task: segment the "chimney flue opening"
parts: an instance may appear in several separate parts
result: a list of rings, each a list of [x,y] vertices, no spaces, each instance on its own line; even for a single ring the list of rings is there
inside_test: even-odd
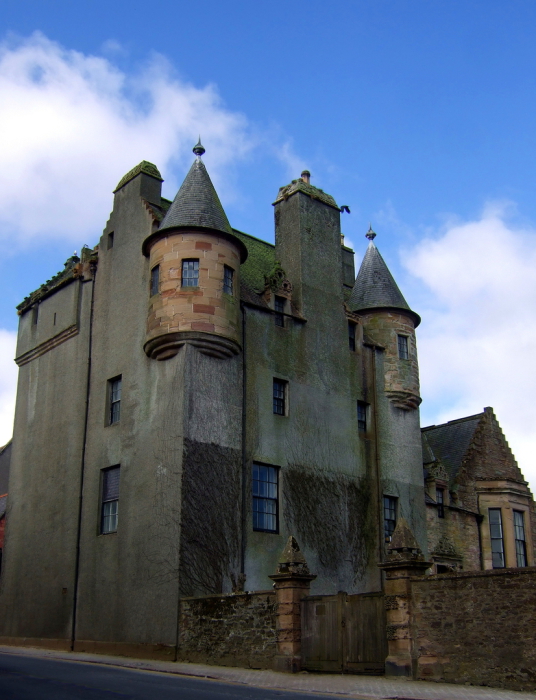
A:
[[[304,170],[301,174],[301,178],[305,183],[309,184],[310,182],[310,178],[311,174],[310,171],[306,170]]]

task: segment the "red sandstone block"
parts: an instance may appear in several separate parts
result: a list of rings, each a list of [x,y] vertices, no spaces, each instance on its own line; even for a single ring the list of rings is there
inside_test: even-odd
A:
[[[210,314],[210,315],[214,314],[215,311],[215,307],[211,305],[201,304],[197,303],[199,304],[194,303],[193,306],[193,312],[196,313]]]
[[[191,325],[192,330],[206,331],[210,332],[214,332],[214,324],[213,324],[206,322],[202,322],[198,321],[196,322],[192,322]]]
[[[195,248],[198,250],[212,250],[212,244],[208,242],[202,241],[197,241],[195,244]]]

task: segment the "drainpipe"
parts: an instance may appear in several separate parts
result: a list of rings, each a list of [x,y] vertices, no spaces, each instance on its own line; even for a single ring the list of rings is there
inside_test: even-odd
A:
[[[373,382],[372,380],[373,408],[374,444],[375,483],[376,489],[377,507],[379,547],[379,561],[383,563],[384,555],[383,512],[383,506],[381,482],[379,450],[378,423],[378,408],[376,356],[377,348],[372,345],[371,349]],[[384,572],[380,569],[380,581],[379,579],[380,590],[383,589]]]
[[[94,312],[94,294],[97,269],[95,264],[92,269],[91,292],[91,300],[89,326],[87,370],[86,385],[86,393],[84,427],[82,447],[79,496],[77,526],[76,550],[74,580],[73,609],[70,647],[72,652],[74,649],[76,630],[79,576],[81,544],[81,534],[82,512],[86,449],[88,428],[92,353],[92,336]],[[81,323],[81,318],[79,315],[79,323]]]
[[[242,320],[242,369],[243,373],[242,380],[242,471],[241,526],[240,574],[245,577],[246,526],[247,528],[246,517],[247,493],[246,495],[247,477],[246,430],[247,420],[247,414],[246,409],[247,393],[246,372],[247,368],[246,357],[246,306],[241,302]]]

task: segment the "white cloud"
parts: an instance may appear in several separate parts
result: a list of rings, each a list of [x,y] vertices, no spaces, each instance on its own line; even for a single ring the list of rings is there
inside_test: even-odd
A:
[[[2,157],[0,176],[0,235],[27,244],[31,238],[64,238],[91,243],[98,236],[110,209],[111,192],[122,175],[143,159],[154,162],[168,177],[171,167],[180,164],[183,171],[192,158],[191,149],[200,132],[210,147],[206,160],[223,197],[229,189],[229,170],[258,142],[245,116],[226,109],[213,85],[199,88],[180,80],[163,57],[154,54],[143,69],[135,75],[126,75],[106,59],[64,49],[37,32],[26,40],[11,40],[0,45],[0,150]],[[283,160],[292,156],[283,144]],[[180,184],[171,182],[172,191]]]
[[[525,476],[536,490],[536,374],[534,367],[536,347],[536,230],[516,226],[507,218],[511,207],[508,203],[494,203],[487,206],[478,221],[448,223],[436,237],[426,239],[404,254],[404,266],[425,285],[415,303],[424,320],[418,334],[423,404],[423,424],[438,423],[480,412],[484,406],[492,406]]]
[[[18,368],[13,360],[15,356],[16,333],[0,329],[0,446],[2,446],[11,439],[13,430],[13,419],[15,403],[15,397]]]

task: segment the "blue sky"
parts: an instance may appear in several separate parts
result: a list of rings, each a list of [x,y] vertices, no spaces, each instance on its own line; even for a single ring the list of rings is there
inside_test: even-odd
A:
[[[527,477],[536,485],[533,357],[536,341],[536,289],[536,172],[535,161],[536,3],[526,0],[363,0],[280,4],[202,0],[195,2],[97,0],[0,0],[0,267],[0,445],[8,436],[14,381],[11,361],[17,318],[13,306],[61,268],[73,250],[96,243],[111,208],[112,190],[123,174],[143,158],[156,163],[165,177],[164,194],[173,197],[192,159],[191,148],[200,131],[207,151],[205,159],[233,226],[270,241],[273,237],[272,203],[278,189],[308,167],[315,183],[353,211],[343,217],[343,231],[355,248],[357,264],[364,253],[369,220],[378,233],[377,243],[412,307],[424,317],[418,334],[422,375],[423,425],[459,417],[493,406]]]

